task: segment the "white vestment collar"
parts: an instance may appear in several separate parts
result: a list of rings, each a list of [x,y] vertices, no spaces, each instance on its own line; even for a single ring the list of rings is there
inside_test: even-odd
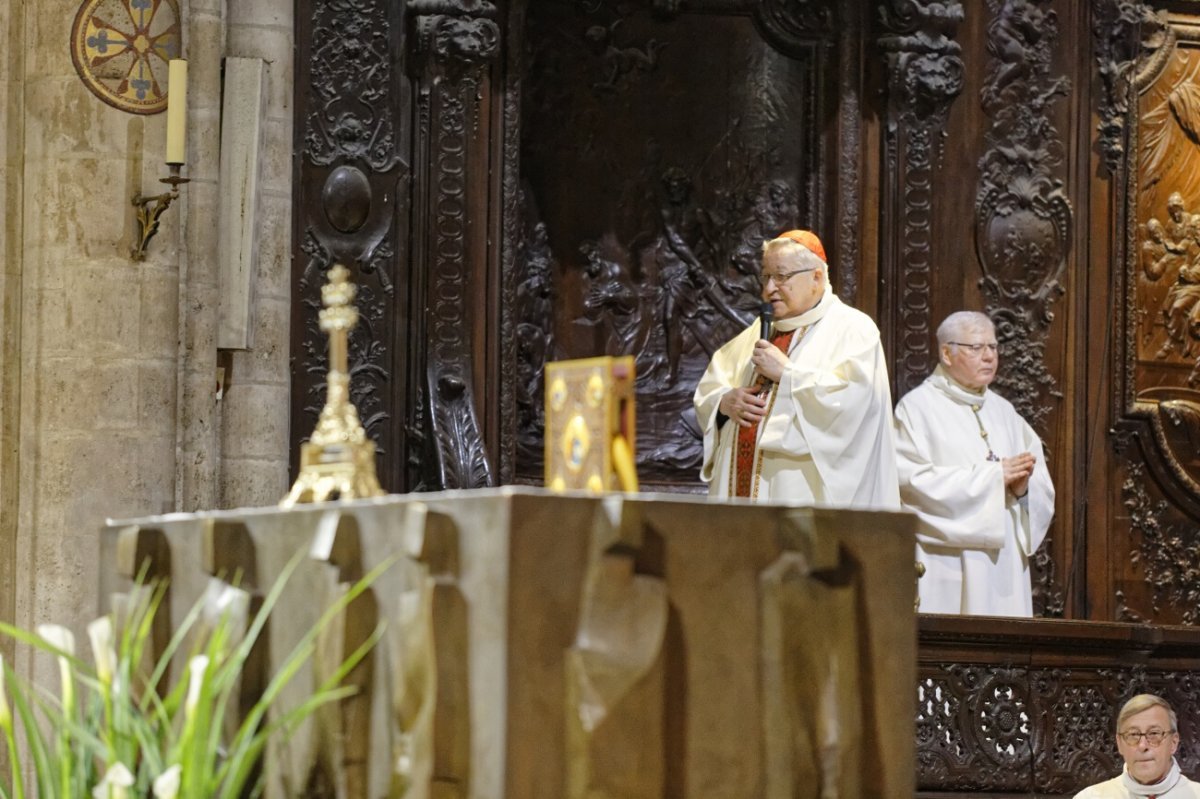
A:
[[[1123,768],[1121,778],[1123,786],[1134,796],[1143,797],[1159,797],[1170,791],[1179,781],[1181,777],[1181,772],[1176,760],[1172,757],[1172,764],[1166,775],[1158,782],[1151,785],[1145,785],[1135,780],[1129,775],[1127,767]]]
[[[776,320],[774,326],[775,332],[788,332],[812,325],[824,317],[831,307],[837,302],[837,298],[833,294],[831,286],[827,282],[823,296],[816,305],[803,313],[796,316]]]
[[[956,402],[970,406],[982,407],[990,393],[986,388],[981,392],[972,391],[956,381],[944,369],[943,365],[939,364],[929,379],[930,383],[937,389]]]

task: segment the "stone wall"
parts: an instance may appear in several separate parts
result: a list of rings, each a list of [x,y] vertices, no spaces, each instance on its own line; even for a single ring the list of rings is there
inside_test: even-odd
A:
[[[0,59],[0,236],[0,514],[0,618],[26,626],[53,620],[81,627],[96,610],[97,530],[105,518],[274,502],[287,490],[288,293],[291,108],[291,3],[286,0],[257,0],[227,12],[221,0],[185,3],[184,54],[190,61],[188,183],[168,212],[142,263],[128,257],[135,231],[130,197],[162,191],[165,114],[138,116],[109,107],[86,88],[71,62],[69,39],[79,0],[48,0],[32,15],[19,0],[0,0],[0,26],[10,44]],[[216,348],[219,285],[217,256],[222,58],[230,55],[262,57],[268,61],[269,116],[264,154],[265,189],[259,216],[260,259],[252,301],[253,349],[221,357]],[[216,368],[222,360],[232,367],[224,399],[216,397]]]
[[[0,52],[0,118],[0,618],[9,619],[13,615],[16,539],[18,520],[18,439],[20,372],[19,366],[20,298],[21,214],[14,211],[20,208],[23,104],[21,66],[23,55],[20,45],[25,6],[18,0],[0,0],[0,30],[3,34]],[[11,650],[0,642],[0,653]]]

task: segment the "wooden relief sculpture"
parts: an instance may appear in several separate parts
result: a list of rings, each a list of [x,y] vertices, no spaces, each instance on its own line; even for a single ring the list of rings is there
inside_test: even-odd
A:
[[[964,69],[960,46],[954,38],[964,13],[961,2],[895,1],[883,4],[883,19],[887,31],[878,44],[886,55],[888,70],[887,166],[883,200],[886,217],[897,220],[883,238],[894,243],[894,250],[881,253],[896,278],[890,318],[880,327],[892,337],[894,396],[898,398],[921,383],[936,365],[937,357],[931,346],[934,321],[930,304],[932,284],[931,243],[933,171],[940,162],[948,110],[963,88]]]
[[[711,353],[752,319],[760,306],[758,278],[761,242],[782,230],[823,220],[827,191],[818,167],[824,154],[820,127],[812,121],[827,112],[829,43],[836,40],[837,3],[769,3],[755,6],[754,19],[721,11],[720,3],[650,8],[603,3],[529,3],[521,17],[521,91],[510,98],[520,103],[519,203],[506,227],[514,257],[506,268],[518,302],[516,325],[534,340],[517,342],[509,355],[569,359],[607,355],[633,355],[637,363],[638,469],[643,482],[695,483],[703,452],[691,405],[691,393]],[[535,372],[516,361],[516,479],[538,479],[540,460],[526,460],[542,443]],[[539,296],[551,298],[552,314],[529,315]],[[715,50],[745,53],[745,59],[712,59],[705,54]]]
[[[1098,127],[1100,145],[1109,173],[1115,173],[1126,161],[1126,122],[1130,107],[1132,78],[1143,34],[1165,29],[1165,12],[1156,12],[1139,0],[1092,0],[1093,30],[1097,67],[1104,88],[1099,110],[1101,120]]]
[[[1200,623],[1195,609],[1200,583],[1193,566],[1200,539],[1196,521],[1200,500],[1200,177],[1200,158],[1195,143],[1200,131],[1200,52],[1190,38],[1179,36],[1164,16],[1144,12],[1140,27],[1142,54],[1129,78],[1137,97],[1138,149],[1127,163],[1137,170],[1128,206],[1132,248],[1127,251],[1118,398],[1124,415],[1113,439],[1114,451],[1126,466],[1120,496],[1130,524],[1129,548],[1134,565],[1117,598],[1117,614],[1126,619]],[[1139,447],[1128,446],[1135,437]]]
[[[641,542],[641,521],[619,504],[608,507],[599,506],[575,641],[566,656],[567,799],[619,796],[631,799],[655,799],[664,795],[664,676],[663,645],[668,616],[667,587],[662,579],[635,574],[634,561]],[[611,507],[619,518],[615,524],[606,517]]]
[[[1044,437],[1053,407],[1046,395],[1059,400],[1063,393],[1045,363],[1046,343],[1054,316],[1052,306],[1065,290],[1059,282],[1065,267],[1073,213],[1062,180],[1062,143],[1052,116],[1055,106],[1071,89],[1067,77],[1051,75],[1051,57],[1059,43],[1057,15],[1046,0],[988,0],[993,17],[988,29],[989,64],[981,100],[992,124],[986,138],[988,148],[979,163],[981,175],[976,197],[976,248],[983,274],[980,284],[1001,346],[1001,369],[995,386]]]

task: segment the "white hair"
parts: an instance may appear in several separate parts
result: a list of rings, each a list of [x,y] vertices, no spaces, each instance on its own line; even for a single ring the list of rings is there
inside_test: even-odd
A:
[[[788,237],[781,237],[765,241],[762,248],[763,256],[776,251],[789,263],[799,269],[814,269],[826,274],[828,273],[826,262],[805,246]]]
[[[969,331],[980,329],[994,332],[995,328],[993,321],[985,314],[975,311],[958,311],[947,316],[939,326],[936,333],[939,346],[944,346],[960,338]]]

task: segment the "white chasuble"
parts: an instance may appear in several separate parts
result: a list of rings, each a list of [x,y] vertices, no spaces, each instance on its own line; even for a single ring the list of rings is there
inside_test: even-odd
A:
[[[895,411],[896,447],[902,504],[920,517],[917,557],[927,570],[918,582],[921,612],[1010,616],[1032,616],[1029,560],[1044,539],[1054,512],[1054,490],[1039,437],[1007,400],[987,389],[977,394],[958,384],[940,366],[923,383],[900,400]],[[1000,459],[1024,453],[1031,452],[1037,460],[1024,499],[1006,492]]]
[[[868,316],[842,303],[828,288],[819,304],[802,315],[776,321],[776,331],[796,330],[780,382],[769,387],[768,413],[759,426],[753,465],[751,497],[756,500],[891,510],[900,508],[892,434],[892,417],[889,384],[878,329]],[[757,321],[715,352],[693,398],[704,438],[704,460],[700,478],[709,483],[709,496],[723,499],[734,495],[738,423],[718,417],[720,399],[732,388],[751,386],[755,378],[750,358],[761,331]]]

